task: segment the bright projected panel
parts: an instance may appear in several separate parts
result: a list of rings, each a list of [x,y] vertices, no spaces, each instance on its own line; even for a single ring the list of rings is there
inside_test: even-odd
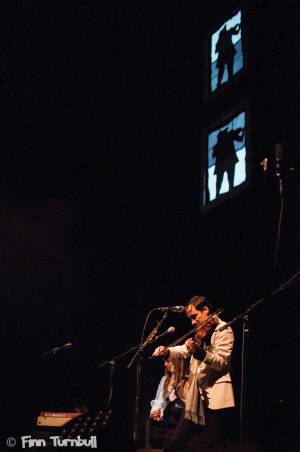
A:
[[[246,185],[248,177],[248,170],[247,165],[248,159],[246,139],[246,111],[241,111],[215,128],[211,129],[206,138],[205,161],[205,170],[203,173],[203,202],[202,207],[215,204],[241,191]]]
[[[242,15],[240,10],[236,14],[227,20],[216,30],[211,34],[210,39],[210,92],[213,92],[228,82],[232,81],[236,74],[244,68],[244,57],[242,41]]]

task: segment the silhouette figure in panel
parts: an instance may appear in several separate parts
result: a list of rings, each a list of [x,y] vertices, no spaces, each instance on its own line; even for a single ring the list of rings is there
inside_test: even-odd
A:
[[[216,65],[218,69],[218,78],[217,86],[218,88],[221,84],[225,68],[227,65],[228,77],[228,81],[232,78],[233,74],[233,70],[234,58],[236,51],[234,45],[232,41],[232,36],[238,34],[240,30],[240,24],[234,25],[234,27],[227,29],[226,24],[220,31],[218,40],[216,44],[216,52],[218,52],[218,57]]]
[[[238,128],[234,130],[230,130],[227,128],[218,132],[216,145],[213,147],[213,151],[212,155],[215,159],[215,168],[214,173],[217,179],[216,182],[216,196],[220,195],[220,191],[225,171],[227,172],[229,187],[229,192],[234,186],[234,182],[235,166],[238,161],[238,158],[235,150],[234,141],[242,142],[244,138],[244,129]]]

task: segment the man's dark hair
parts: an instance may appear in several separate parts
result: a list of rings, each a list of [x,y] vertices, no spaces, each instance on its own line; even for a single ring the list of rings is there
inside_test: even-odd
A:
[[[214,311],[213,310],[212,305],[209,301],[207,297],[205,296],[195,295],[197,296],[194,296],[187,301],[185,308],[186,308],[189,306],[194,306],[198,311],[202,311],[205,306],[209,309],[210,312]]]

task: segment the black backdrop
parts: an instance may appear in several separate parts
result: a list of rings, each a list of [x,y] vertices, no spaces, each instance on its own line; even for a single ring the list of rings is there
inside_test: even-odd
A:
[[[97,364],[125,350],[139,341],[146,314],[155,306],[182,304],[195,293],[207,293],[217,305],[225,308],[223,319],[228,320],[292,275],[298,268],[299,229],[297,219],[299,199],[299,102],[297,28],[299,9],[295,2],[245,2],[249,34],[247,71],[232,91],[213,101],[204,101],[204,41],[211,29],[239,4],[233,1],[222,10],[221,2],[145,1],[76,2],[6,2],[1,5],[1,150],[0,154],[1,240],[1,325],[3,416],[4,430],[9,434],[29,431],[37,413],[42,410],[67,410],[79,404],[90,406],[103,405],[108,395],[109,368],[97,369]],[[295,363],[298,289],[295,285],[255,311],[250,319],[247,385],[247,437],[257,440],[268,426],[268,439],[279,440],[278,425],[290,433],[295,405],[294,385],[297,367]],[[250,103],[252,168],[252,185],[245,193],[204,215],[200,215],[200,183],[202,131],[220,113],[246,97]],[[258,163],[267,156],[272,163],[275,143],[284,139],[284,211],[277,270],[272,271],[279,207],[278,185],[271,164],[266,176]],[[135,369],[126,370],[126,358],[117,369],[115,402],[131,427],[135,388]],[[141,409],[142,425],[162,369],[161,363],[145,360]],[[233,369],[237,400],[239,396],[241,327],[235,325],[236,341]],[[49,358],[41,358],[42,352],[70,341],[74,347]],[[173,314],[164,325],[175,325],[178,333],[188,328],[186,320]]]

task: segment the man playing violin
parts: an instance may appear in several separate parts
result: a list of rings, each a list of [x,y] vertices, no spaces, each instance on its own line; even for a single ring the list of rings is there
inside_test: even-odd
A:
[[[194,337],[186,340],[185,344],[168,348],[160,346],[155,349],[153,356],[165,356],[171,361],[181,358],[190,358],[189,377],[185,403],[185,410],[165,451],[166,452],[180,452],[195,432],[200,434],[202,445],[208,447],[222,445],[223,437],[223,425],[225,416],[229,409],[234,407],[234,399],[230,373],[230,362],[234,341],[233,330],[229,327],[219,332],[219,328],[225,323],[212,311],[212,307],[206,297],[196,295],[186,303],[185,312],[195,329]]]

